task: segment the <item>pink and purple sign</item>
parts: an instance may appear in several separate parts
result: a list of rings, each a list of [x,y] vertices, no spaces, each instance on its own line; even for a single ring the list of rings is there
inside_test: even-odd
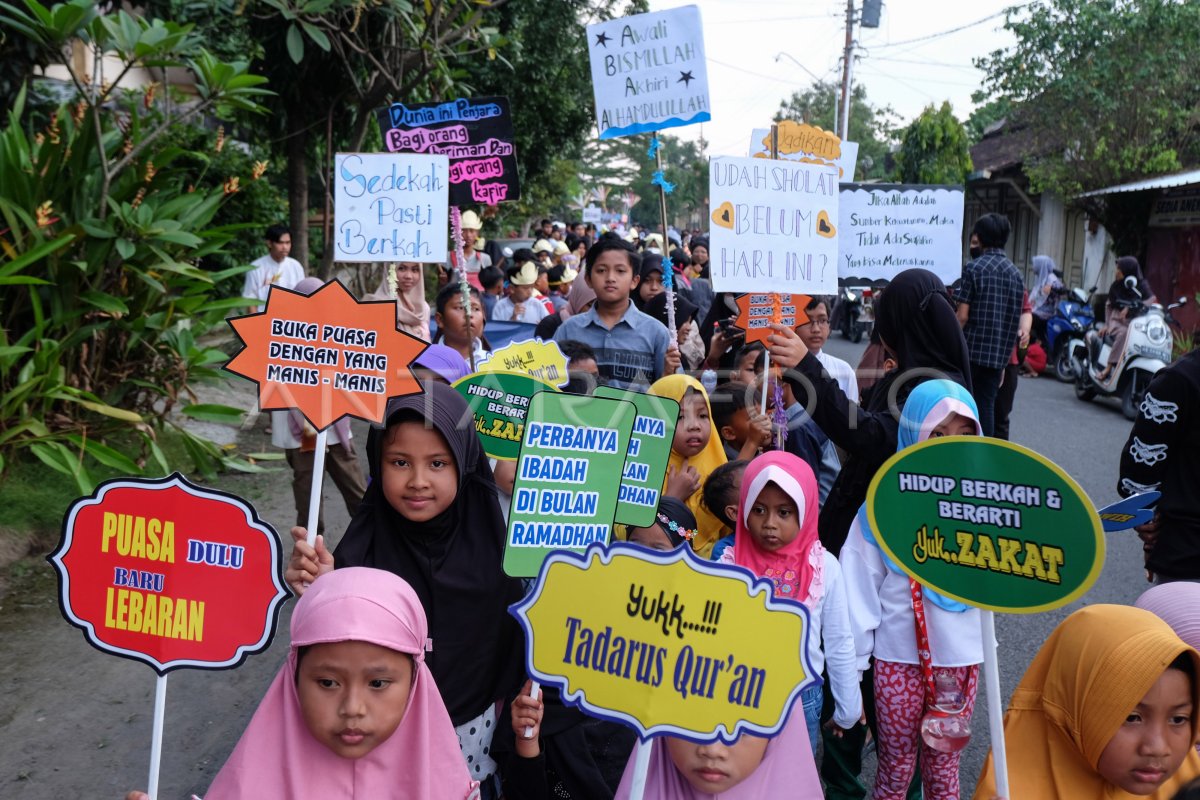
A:
[[[490,205],[519,199],[520,193],[512,120],[507,97],[489,96],[474,98],[460,98],[441,103],[395,104],[376,112],[387,151],[446,155],[450,165],[450,203],[455,206]]]

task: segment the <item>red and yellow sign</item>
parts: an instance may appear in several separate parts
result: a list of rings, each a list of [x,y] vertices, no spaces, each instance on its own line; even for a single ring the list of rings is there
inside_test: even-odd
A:
[[[323,430],[345,415],[382,423],[388,398],[422,392],[408,365],[425,349],[426,343],[396,329],[395,301],[359,302],[336,279],[310,295],[272,286],[265,311],[229,320],[244,346],[226,366],[227,370],[258,383],[261,409],[297,409],[315,428]]]
[[[735,299],[739,312],[734,324],[746,332],[745,341],[749,343],[766,340],[771,333],[770,323],[775,322],[794,328],[809,321],[804,309],[811,299],[808,295],[768,293],[750,293],[740,295]]]
[[[76,500],[66,513],[61,544],[49,558],[60,577],[60,603],[66,619],[83,630],[88,641],[101,650],[148,663],[160,674],[181,667],[219,669],[237,666],[246,656],[267,648],[273,635],[281,601],[288,595],[282,579],[279,539],[274,530],[258,518],[253,508],[233,495],[197,487],[178,474],[155,480],[123,478],[103,483],[94,495]]]

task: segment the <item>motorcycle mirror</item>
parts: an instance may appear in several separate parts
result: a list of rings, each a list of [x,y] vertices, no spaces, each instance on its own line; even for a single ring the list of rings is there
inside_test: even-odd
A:
[[[1185,305],[1188,301],[1187,297],[1185,296],[1180,296],[1176,302],[1180,305]]]
[[[1136,294],[1138,298],[1143,297],[1138,288],[1138,281],[1136,276],[1131,275],[1124,278],[1124,285]]]

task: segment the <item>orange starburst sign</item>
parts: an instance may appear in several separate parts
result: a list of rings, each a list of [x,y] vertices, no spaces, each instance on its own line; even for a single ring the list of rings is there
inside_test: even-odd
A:
[[[262,410],[296,409],[317,429],[322,430],[347,415],[373,422],[383,422],[388,398],[423,391],[408,366],[426,348],[426,343],[396,329],[395,301],[359,302],[335,279],[310,295],[272,286],[264,311],[228,320],[244,346],[224,368],[259,384],[259,403]]]
[[[809,321],[804,309],[811,299],[808,295],[794,294],[749,293],[740,295],[735,300],[739,310],[739,314],[734,324],[746,332],[745,342],[749,343],[765,340],[772,332],[769,326],[771,322],[778,322],[794,328]]]

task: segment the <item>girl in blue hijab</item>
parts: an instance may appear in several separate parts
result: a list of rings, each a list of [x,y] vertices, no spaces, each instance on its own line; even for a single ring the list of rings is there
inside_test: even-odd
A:
[[[865,504],[855,517],[840,557],[848,598],[858,669],[865,670],[874,658],[874,703],[864,696],[868,719],[875,731],[879,764],[872,800],[903,800],[919,758],[924,796],[930,800],[959,797],[959,752],[944,752],[922,745],[921,722],[934,698],[926,698],[928,678],[919,655],[915,600],[921,600],[930,669],[939,688],[953,684],[961,695],[967,717],[972,711],[983,653],[978,610],[952,600],[912,581],[882,551],[868,521]],[[898,451],[940,435],[981,435],[977,407],[970,393],[957,382],[931,379],[913,390],[904,405],[898,431]]]

